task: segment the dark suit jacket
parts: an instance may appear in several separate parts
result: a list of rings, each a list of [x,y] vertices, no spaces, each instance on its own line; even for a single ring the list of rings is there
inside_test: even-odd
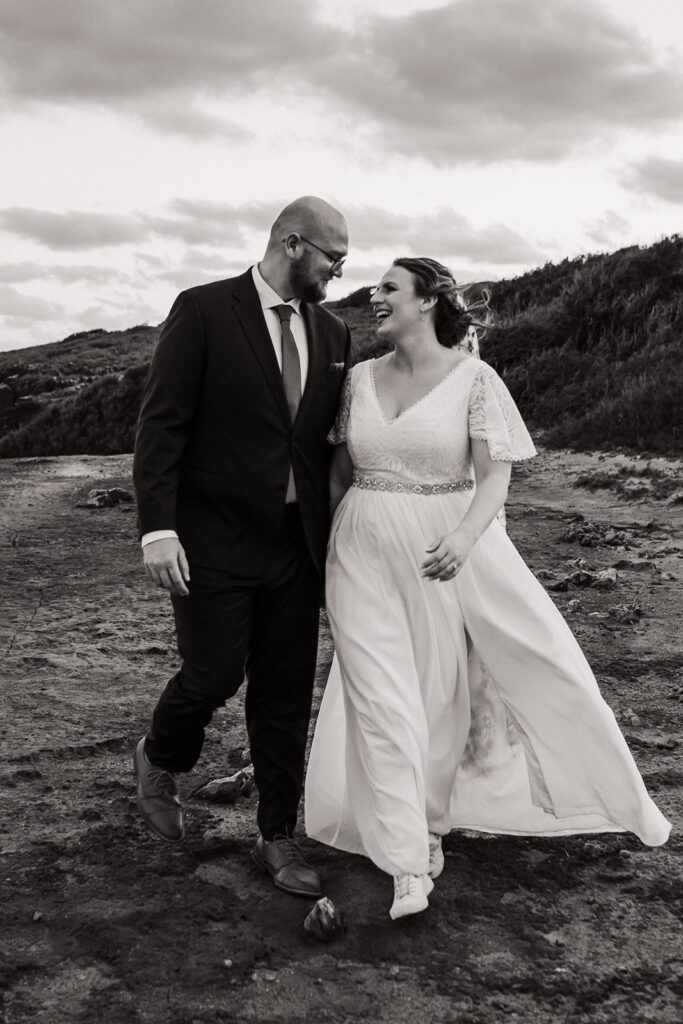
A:
[[[191,288],[179,295],[164,326],[149,371],[137,429],[134,468],[140,534],[160,529],[176,529],[191,563],[251,577],[267,543],[276,539],[282,522],[290,463],[294,474],[303,525],[311,554],[322,576],[329,525],[329,495],[328,478],[331,449],[325,438],[335,418],[350,346],[350,331],[345,323],[320,306],[302,303],[309,350],[309,365],[306,385],[294,425],[290,421],[281,375],[250,270],[239,277]]]

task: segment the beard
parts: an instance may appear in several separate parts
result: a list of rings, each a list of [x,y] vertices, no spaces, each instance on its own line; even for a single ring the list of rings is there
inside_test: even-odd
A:
[[[300,264],[296,264],[291,268],[290,279],[294,296],[304,302],[319,303],[326,299],[327,281],[314,277],[310,269],[310,264],[307,259]]]

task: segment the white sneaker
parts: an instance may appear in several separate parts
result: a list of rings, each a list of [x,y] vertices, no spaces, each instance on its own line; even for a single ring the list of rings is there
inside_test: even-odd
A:
[[[433,833],[429,833],[429,864],[428,875],[432,880],[440,876],[444,868],[444,856],[442,848],[442,836]]]
[[[394,901],[390,910],[390,916],[392,920],[423,911],[428,907],[428,896],[434,887],[430,877],[408,874],[394,876]]]

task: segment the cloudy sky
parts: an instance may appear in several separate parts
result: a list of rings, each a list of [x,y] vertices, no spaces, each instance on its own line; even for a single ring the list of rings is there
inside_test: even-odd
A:
[[[499,278],[583,252],[607,251],[681,231],[683,204],[683,6],[679,0],[221,0],[23,0],[0,5],[0,350],[52,341],[78,330],[160,322],[181,288],[238,272],[261,256],[271,221],[285,202],[300,194],[320,194],[348,214],[352,246],[344,277],[329,293],[334,298],[376,280],[393,256],[418,252],[446,261],[462,281]]]

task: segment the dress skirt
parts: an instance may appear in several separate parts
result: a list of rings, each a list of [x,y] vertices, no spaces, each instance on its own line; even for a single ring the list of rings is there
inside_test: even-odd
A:
[[[308,766],[305,807],[307,834],[329,845],[367,856],[385,872],[423,874],[428,870],[428,831],[443,835],[456,828],[511,834],[545,836],[629,830],[650,846],[665,843],[671,827],[650,798],[610,708],[601,697],[594,675],[559,610],[533,575],[497,520],[481,536],[457,577],[447,582],[425,580],[419,573],[428,548],[463,518],[473,494],[461,491],[438,494],[388,492],[352,486],[335,513],[328,551],[327,606],[336,652],[320,711]]]

